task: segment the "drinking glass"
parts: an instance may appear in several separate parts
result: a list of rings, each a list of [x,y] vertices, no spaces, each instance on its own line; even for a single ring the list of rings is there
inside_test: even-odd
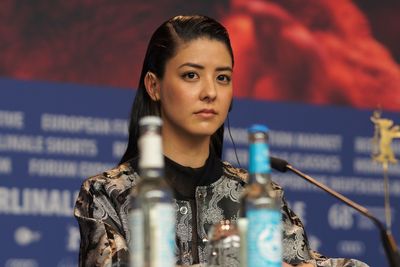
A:
[[[208,255],[208,267],[239,267],[240,238],[238,229],[236,221],[227,220],[223,220],[216,224],[211,227],[209,232]]]

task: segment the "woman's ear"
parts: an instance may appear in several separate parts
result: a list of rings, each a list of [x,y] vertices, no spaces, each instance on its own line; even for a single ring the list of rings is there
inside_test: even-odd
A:
[[[160,82],[156,75],[150,71],[146,73],[144,80],[145,87],[147,92],[153,101],[159,101],[160,99]]]

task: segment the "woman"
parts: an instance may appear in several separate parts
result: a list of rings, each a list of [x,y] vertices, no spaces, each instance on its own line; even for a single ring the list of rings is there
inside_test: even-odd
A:
[[[129,260],[128,242],[127,213],[129,193],[139,178],[137,174],[138,140],[138,120],[145,115],[159,115],[163,121],[163,148],[166,162],[165,175],[174,192],[177,208],[176,234],[177,256],[177,265],[191,265],[206,262],[206,254],[207,232],[212,225],[223,219],[236,219],[239,211],[239,198],[247,177],[247,172],[221,161],[223,130],[223,124],[231,106],[232,98],[232,76],[234,60],[229,38],[226,29],[213,19],[202,16],[177,16],[167,21],[158,28],[151,38],[145,58],[137,92],[132,109],[129,131],[129,140],[127,149],[118,167],[88,179],[83,184],[75,209],[75,214],[80,225],[81,235],[80,266],[125,265]],[[284,230],[284,256],[285,266],[365,266],[350,260],[329,260],[311,251],[301,222],[289,209],[283,199],[282,211]],[[284,196],[279,186],[274,185],[279,194]]]

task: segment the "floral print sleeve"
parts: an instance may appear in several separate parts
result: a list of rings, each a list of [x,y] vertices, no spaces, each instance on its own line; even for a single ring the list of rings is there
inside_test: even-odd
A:
[[[118,170],[114,170],[88,179],[84,182],[80,191],[75,207],[74,214],[79,223],[81,238],[79,258],[79,266],[129,266],[129,252],[127,235],[129,235],[127,228],[127,219],[126,217],[128,206],[127,196],[135,179],[134,175],[125,175],[120,180],[124,167],[120,166]]]

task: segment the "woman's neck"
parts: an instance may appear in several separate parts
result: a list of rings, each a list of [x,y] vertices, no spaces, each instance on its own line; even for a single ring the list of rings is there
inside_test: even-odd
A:
[[[183,166],[195,168],[202,167],[205,163],[209,155],[210,137],[185,137],[181,135],[177,136],[170,133],[165,133],[163,130],[163,147],[164,155],[170,159]]]

